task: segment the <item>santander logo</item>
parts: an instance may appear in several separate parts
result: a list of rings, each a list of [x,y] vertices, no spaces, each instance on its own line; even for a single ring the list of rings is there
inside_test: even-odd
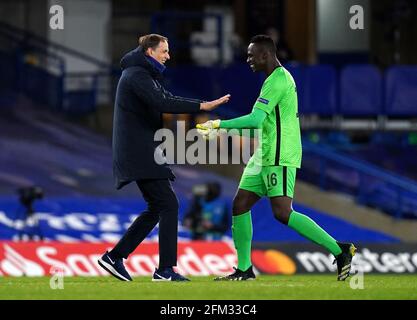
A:
[[[103,276],[108,275],[97,263],[98,258],[114,244],[92,243],[69,243],[47,242],[0,242],[0,276],[48,276],[53,268],[61,270],[64,276]],[[194,243],[179,243],[177,268],[182,274],[199,276],[228,274],[233,271],[233,267],[236,263],[235,253],[227,243],[192,242]],[[133,276],[140,276],[151,275],[159,264],[158,243],[143,243],[125,262],[126,269]]]

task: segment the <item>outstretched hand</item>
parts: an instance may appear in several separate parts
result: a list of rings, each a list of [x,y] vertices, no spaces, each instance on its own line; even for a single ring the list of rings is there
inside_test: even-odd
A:
[[[232,95],[228,94],[224,96],[215,100],[210,101],[206,102],[200,104],[200,110],[206,111],[210,111],[214,109],[223,104],[228,102],[231,96]]]

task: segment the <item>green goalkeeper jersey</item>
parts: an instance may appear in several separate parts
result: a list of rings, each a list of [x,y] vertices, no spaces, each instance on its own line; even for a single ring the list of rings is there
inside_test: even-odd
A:
[[[277,67],[268,77],[264,82],[259,96],[253,107],[260,109],[267,113],[267,116],[263,122],[259,146],[252,158],[256,165],[267,166],[286,166],[300,168],[301,165],[302,151],[300,129],[298,113],[297,91],[294,80],[290,73],[283,67]]]

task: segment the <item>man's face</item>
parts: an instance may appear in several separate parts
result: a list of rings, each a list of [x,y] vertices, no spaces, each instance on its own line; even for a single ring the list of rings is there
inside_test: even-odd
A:
[[[264,70],[266,61],[266,57],[265,52],[262,51],[256,44],[252,43],[250,43],[248,47],[247,54],[247,62],[253,71],[255,72]]]
[[[161,41],[158,46],[154,49],[150,48],[147,49],[146,53],[157,61],[162,64],[165,64],[166,61],[170,59],[168,43],[167,41]]]

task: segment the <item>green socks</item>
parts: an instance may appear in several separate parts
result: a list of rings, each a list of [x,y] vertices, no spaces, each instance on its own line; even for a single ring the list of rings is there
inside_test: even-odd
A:
[[[245,271],[252,265],[251,260],[251,244],[253,232],[252,225],[251,215],[251,211],[232,217],[232,235],[238,258],[238,269]]]
[[[251,261],[251,245],[253,232],[251,216],[251,211],[249,211],[240,215],[232,217],[232,234],[235,247],[237,252],[238,262],[238,270],[246,271],[252,264]],[[288,226],[304,237],[325,248],[335,256],[339,255],[342,251],[334,238],[333,238],[311,219],[307,216],[292,210],[289,219]]]
[[[311,219],[307,216],[299,213],[295,211],[292,211],[289,218],[288,226],[304,237],[325,248],[335,256],[339,255],[342,251],[334,238],[333,238],[325,231]]]

